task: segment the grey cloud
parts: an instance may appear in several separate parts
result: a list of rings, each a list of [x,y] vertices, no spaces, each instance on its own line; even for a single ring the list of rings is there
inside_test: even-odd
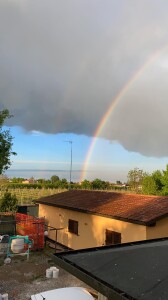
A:
[[[10,126],[18,125],[29,131],[35,130],[50,133],[70,132],[78,134],[93,135],[101,119],[116,96],[123,87],[137,71],[158,49],[162,49],[167,43],[167,34],[168,22],[167,15],[168,5],[167,1],[144,0],[140,1],[128,0],[105,1],[99,0],[72,0],[68,1],[48,0],[0,0],[0,108],[7,107],[14,116],[9,122]],[[105,128],[101,133],[102,138],[119,141],[126,148],[130,151],[135,151],[150,156],[167,156],[167,125],[166,111],[168,107],[167,96],[167,52],[161,53],[151,67],[146,69],[126,94],[109,119]]]

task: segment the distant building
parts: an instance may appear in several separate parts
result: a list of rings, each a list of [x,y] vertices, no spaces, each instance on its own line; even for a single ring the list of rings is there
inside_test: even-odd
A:
[[[36,183],[36,180],[33,178],[29,178],[31,179],[26,179],[22,181],[22,184],[32,184]]]
[[[93,247],[144,240],[168,236],[168,197],[149,196],[134,194],[107,192],[77,190],[69,190],[71,191],[61,193],[54,195],[41,198],[36,201],[39,205],[39,217],[45,217],[48,225],[63,230],[58,230],[57,235],[57,241],[61,244],[73,249],[77,249]],[[55,232],[49,230],[49,237],[53,240],[55,240]]]
[[[29,180],[27,179],[26,179],[22,181],[22,184],[29,184]]]

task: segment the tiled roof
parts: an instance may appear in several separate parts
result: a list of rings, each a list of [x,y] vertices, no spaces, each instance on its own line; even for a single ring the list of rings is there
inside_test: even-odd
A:
[[[107,192],[95,191],[73,190],[65,192],[41,198],[36,201],[37,203],[69,209],[88,213],[101,215],[130,222],[142,224],[146,225],[150,225],[160,219],[168,216],[168,197],[160,196],[153,196],[134,194],[119,193]]]

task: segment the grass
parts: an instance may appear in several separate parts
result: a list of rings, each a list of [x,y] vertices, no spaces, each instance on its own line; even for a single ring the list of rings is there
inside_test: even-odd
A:
[[[37,189],[31,188],[33,189],[26,189],[28,188],[23,189],[17,188],[19,189],[8,189],[8,190],[11,194],[15,194],[18,200],[18,204],[20,205],[25,204],[32,204],[32,201],[40,198],[43,197],[59,193],[64,191],[66,190],[56,189],[49,189],[45,188],[41,189]],[[5,190],[4,189],[0,189],[0,198],[2,198],[5,192]]]

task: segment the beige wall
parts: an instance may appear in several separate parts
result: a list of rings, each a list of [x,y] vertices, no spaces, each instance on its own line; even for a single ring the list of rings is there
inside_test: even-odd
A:
[[[168,218],[163,218],[165,219],[159,220],[160,221],[156,222],[156,225],[151,227],[147,227],[147,239],[153,239],[157,238],[168,237]]]
[[[142,240],[146,240],[146,227],[141,225],[137,225],[132,223],[125,222],[109,218],[88,214],[78,212],[59,208],[54,207],[40,204],[39,207],[39,217],[45,217],[48,222],[48,225],[58,228],[63,227],[64,229],[58,232],[58,236],[57,241],[73,249],[79,249],[92,247],[101,246],[105,244],[105,235],[106,229],[119,232],[121,233],[121,239],[122,243],[135,241]],[[79,222],[78,232],[78,236],[69,232],[68,231],[68,220],[71,219]],[[55,241],[55,231],[49,231],[49,237]]]

